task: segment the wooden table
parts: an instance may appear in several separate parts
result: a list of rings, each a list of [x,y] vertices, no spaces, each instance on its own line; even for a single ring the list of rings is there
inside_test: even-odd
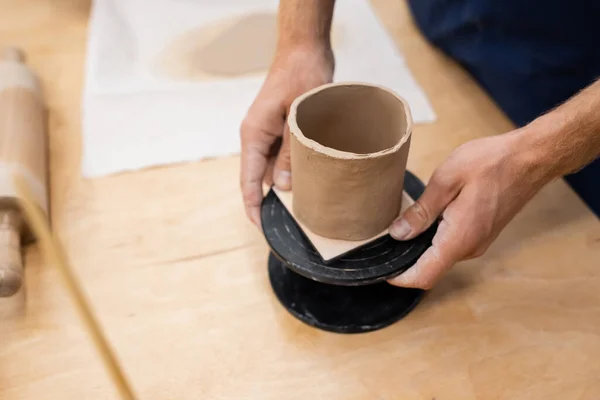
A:
[[[484,257],[459,264],[406,319],[386,329],[365,335],[345,336],[318,331],[299,322],[282,309],[272,293],[266,275],[267,247],[261,235],[245,220],[238,188],[238,157],[147,170],[89,181],[80,179],[80,104],[89,2],[82,0],[0,0],[0,45],[21,44],[30,55],[30,62],[42,76],[51,112],[52,217],[55,230],[64,243],[103,326],[141,399],[358,399],[447,400],[496,399],[595,400],[600,398],[600,231],[597,219],[561,180],[546,187],[505,230]],[[16,297],[0,300],[0,398],[4,400],[26,399],[112,399],[117,397],[56,272],[33,247],[26,254],[26,290]],[[439,122],[415,128],[408,168],[424,179],[455,147],[469,139],[508,131],[512,126],[465,73],[430,47],[415,30],[403,1],[374,0],[378,13],[399,44],[439,115]]]

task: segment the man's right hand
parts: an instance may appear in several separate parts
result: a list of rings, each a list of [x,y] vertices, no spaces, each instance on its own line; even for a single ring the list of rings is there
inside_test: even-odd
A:
[[[318,86],[331,82],[335,64],[331,48],[326,46],[298,47],[278,51],[261,89],[241,125],[241,168],[240,181],[246,213],[252,222],[260,228],[260,207],[263,196],[262,183],[275,184],[278,189],[291,190],[291,179],[289,135],[286,119],[291,105],[296,97]],[[275,147],[281,142],[280,148]]]

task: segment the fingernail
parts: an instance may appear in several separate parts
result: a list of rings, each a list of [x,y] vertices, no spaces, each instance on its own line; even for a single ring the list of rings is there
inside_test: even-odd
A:
[[[404,273],[388,281],[390,284],[395,286],[402,287],[407,287],[407,283],[411,281],[404,275],[408,272],[404,272]]]
[[[292,172],[283,170],[278,172],[275,177],[275,183],[278,188],[283,189],[290,189],[291,187],[291,173]]]
[[[408,221],[402,218],[399,221],[395,221],[390,228],[390,234],[394,239],[401,240],[405,239],[411,232],[411,227],[408,222]]]

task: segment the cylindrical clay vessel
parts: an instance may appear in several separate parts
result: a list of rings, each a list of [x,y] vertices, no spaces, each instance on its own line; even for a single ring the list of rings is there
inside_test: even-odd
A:
[[[412,118],[408,104],[403,98],[383,87],[361,83],[333,83],[318,87],[298,97],[292,104],[288,118],[290,134],[293,204],[293,210],[297,219],[313,232],[327,238],[359,241],[370,238],[384,231],[399,214],[401,208],[403,185],[412,129]]]

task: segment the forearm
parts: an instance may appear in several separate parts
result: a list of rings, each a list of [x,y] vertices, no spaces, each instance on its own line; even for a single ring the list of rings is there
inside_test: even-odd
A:
[[[281,0],[279,4],[278,19],[278,50],[286,49],[297,46],[308,47],[315,47],[322,46],[330,48],[330,34],[335,0]]]
[[[537,165],[547,181],[558,178],[581,169],[600,156],[600,80],[599,80],[552,111],[540,117],[518,132],[520,147],[528,152],[532,163]]]

